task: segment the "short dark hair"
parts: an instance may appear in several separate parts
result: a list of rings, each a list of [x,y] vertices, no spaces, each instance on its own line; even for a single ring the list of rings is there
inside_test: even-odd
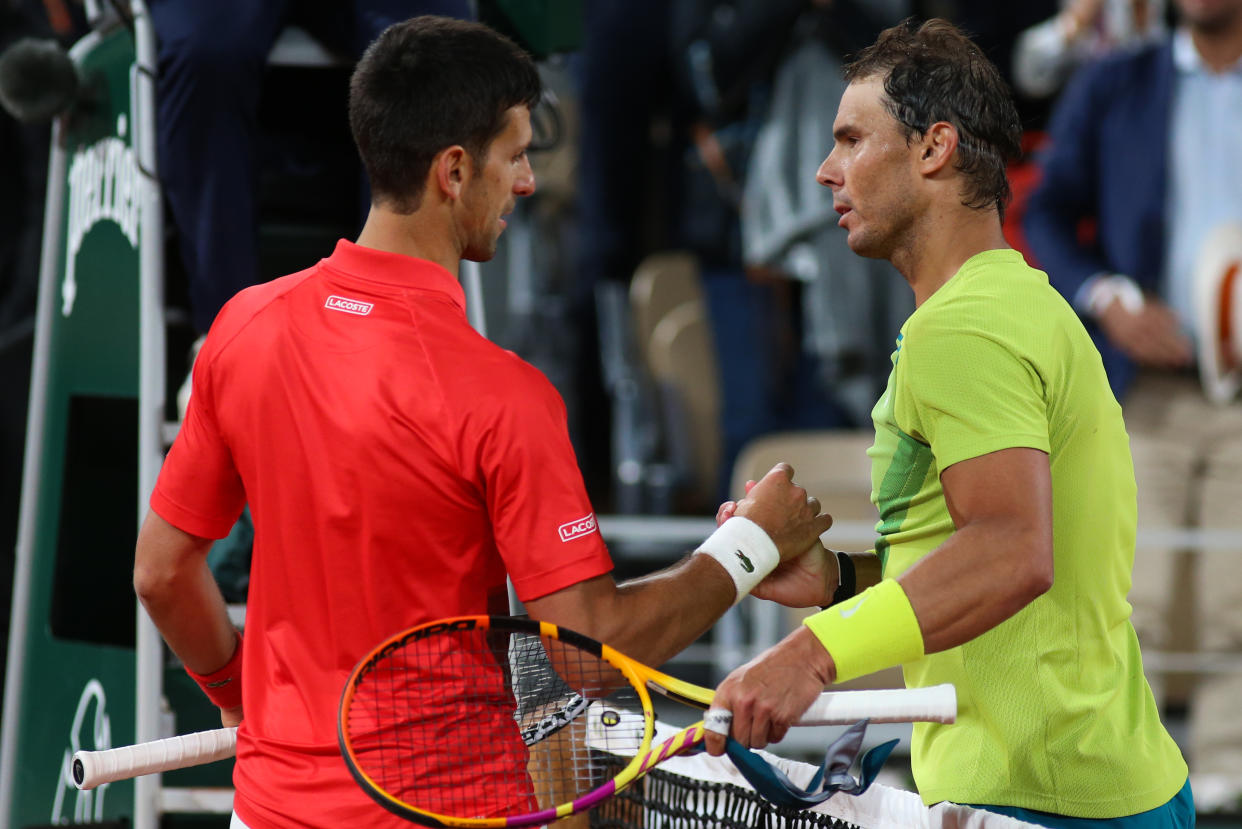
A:
[[[420,16],[388,26],[364,53],[350,78],[349,124],[371,184],[373,202],[387,204],[400,212],[414,212],[420,203],[427,173],[436,154],[448,147],[461,144],[475,159],[484,159],[491,142],[505,127],[507,110],[522,104],[532,109],[541,98],[542,86],[535,64],[516,44],[483,24],[435,16]]]
[[[1011,195],[1006,170],[1007,162],[1020,154],[1022,126],[1009,89],[995,66],[968,36],[946,20],[932,19],[920,25],[911,18],[881,33],[876,43],[862,50],[844,71],[847,83],[882,76],[888,112],[905,128],[907,141],[916,135],[922,137],[932,124],[942,121],[951,123],[959,133],[958,157],[955,166],[970,182],[962,204],[981,210],[995,205],[1002,220]]]

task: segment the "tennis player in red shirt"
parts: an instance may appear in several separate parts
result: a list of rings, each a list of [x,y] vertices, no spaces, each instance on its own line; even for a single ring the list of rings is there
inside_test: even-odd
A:
[[[807,550],[832,521],[780,465],[766,476],[698,552],[664,571],[617,585],[568,437],[564,404],[542,373],[478,335],[467,322],[458,262],[490,260],[517,197],[533,194],[536,185],[526,153],[541,82],[532,61],[512,43],[480,24],[423,16],[389,27],[363,56],[351,81],[349,120],[374,191],[371,212],[356,244],[342,240],[332,255],[307,270],[238,293],[217,317],[196,362],[190,408],[157,483],[137,545],[134,588],[169,645],[221,710],[225,725],[239,724],[234,827],[403,826],[353,783],[337,749],[335,713],[348,671],[376,642],[407,626],[449,615],[508,612],[506,575],[531,616],[584,632],[650,664],[659,664],[689,644],[778,564]],[[248,502],[256,526],[244,647],[205,562],[212,540],[224,536]],[[497,792],[498,802],[530,793]]]

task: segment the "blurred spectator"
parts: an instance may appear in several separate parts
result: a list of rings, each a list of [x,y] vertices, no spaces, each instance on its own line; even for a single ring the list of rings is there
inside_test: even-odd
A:
[[[678,0],[672,4],[672,67],[678,96],[679,132],[685,140],[681,173],[682,193],[677,223],[679,246],[694,252],[699,258],[720,373],[722,424],[721,481],[718,492],[703,494],[714,501],[725,494],[734,458],[747,441],[766,432],[791,428],[821,428],[842,425],[843,417],[807,378],[813,370],[800,346],[799,298],[788,282],[752,272],[749,277],[743,264],[739,210],[754,142],[767,114],[773,74],[788,52],[797,22],[815,4],[809,0]]]
[[[1136,46],[1162,39],[1166,34],[1164,0],[1067,0],[1058,14],[1022,32],[1016,40],[1013,58],[1013,77],[1016,90],[1030,97],[1047,97],[1056,93],[1078,66],[1118,48]]]
[[[1124,411],[1136,465],[1140,528],[1200,527],[1242,531],[1242,404],[1212,405],[1193,372],[1196,316],[1192,301],[1197,255],[1212,229],[1242,214],[1242,0],[1176,0],[1182,25],[1158,44],[1105,58],[1077,73],[1063,93],[1050,124],[1050,145],[1042,158],[1043,179],[1028,204],[1025,227],[1029,243],[1053,283],[1088,322]],[[1201,650],[1236,653],[1242,643],[1242,551],[1199,553],[1191,596],[1178,587],[1191,582],[1173,567],[1188,556],[1140,542],[1131,594],[1135,625],[1147,650],[1178,648],[1174,632],[1188,622]],[[1223,788],[1242,788],[1242,726],[1232,712],[1242,691],[1242,674],[1204,673],[1191,693],[1189,747],[1196,801],[1219,801]],[[1160,676],[1151,677],[1159,695]]]
[[[572,439],[593,501],[601,507],[610,502],[610,406],[604,392],[595,301],[597,286],[605,282],[626,283],[643,256],[669,246],[667,208],[676,190],[666,148],[671,94],[667,83],[669,7],[666,0],[593,0],[584,4],[584,43],[574,60],[581,130],[578,145],[577,201],[579,249],[575,252],[577,277],[569,288],[570,315],[577,344],[572,393],[564,389]]]
[[[387,25],[422,13],[471,17],[470,0],[317,0],[305,4],[284,0],[150,0],[150,9],[159,44],[157,119],[159,170],[165,196],[180,238],[180,251],[187,275],[193,328],[205,334],[220,307],[236,292],[258,281],[257,160],[256,126],[262,79],[271,47],[287,24],[297,21],[332,49],[355,58]],[[324,101],[324,117],[344,116],[345,100],[335,107]]]
[[[871,44],[881,30],[908,16],[907,0],[865,4],[844,0],[817,3],[800,19],[792,44],[777,69],[770,109],[759,132],[747,174],[741,212],[743,256],[748,267],[792,279],[801,286],[803,347],[816,358],[817,384],[835,412],[830,425],[859,428],[869,422],[870,411],[886,385],[896,333],[914,306],[905,282],[886,261],[858,257],[845,245],[846,232],[838,226],[831,191],[815,182],[815,173],[833,142],[831,128],[844,84],[841,58]]]
[[[777,427],[776,401],[788,382],[793,354],[779,347],[787,318],[778,319],[782,306],[775,293],[776,284],[748,280],[742,266],[739,225],[741,189],[754,140],[765,113],[772,72],[785,49],[795,21],[808,3],[804,0],[676,0],[672,5],[672,61],[683,137],[680,214],[675,218],[680,247],[693,251],[699,260],[719,370],[722,440],[719,488],[703,497],[714,501],[725,495],[735,455],[749,439]]]

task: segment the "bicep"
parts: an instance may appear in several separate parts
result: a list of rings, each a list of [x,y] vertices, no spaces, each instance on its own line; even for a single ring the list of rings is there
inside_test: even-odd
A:
[[[1001,522],[1017,529],[1037,530],[1047,537],[1050,548],[1052,519],[1049,456],[1042,450],[1031,448],[1008,448],[953,464],[942,472],[940,478],[946,505],[955,526],[959,529],[973,522],[986,521]]]
[[[956,531],[939,547],[898,577],[920,622],[927,654],[954,647],[970,640],[1009,618],[1051,587],[1053,576],[1051,489],[1048,456],[1038,449],[1013,448],[1000,450],[954,464],[942,472],[941,481]]]

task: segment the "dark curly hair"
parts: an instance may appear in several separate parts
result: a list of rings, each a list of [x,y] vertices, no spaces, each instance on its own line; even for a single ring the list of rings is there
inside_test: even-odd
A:
[[[882,32],[874,44],[862,50],[844,69],[847,83],[882,76],[888,112],[904,127],[907,140],[922,136],[932,124],[942,121],[952,124],[960,136],[955,166],[969,181],[963,204],[980,210],[995,206],[1001,218],[1012,195],[1006,173],[1007,162],[1019,156],[1022,126],[1009,89],[996,68],[969,37],[946,20],[933,19],[919,25],[912,18]]]

